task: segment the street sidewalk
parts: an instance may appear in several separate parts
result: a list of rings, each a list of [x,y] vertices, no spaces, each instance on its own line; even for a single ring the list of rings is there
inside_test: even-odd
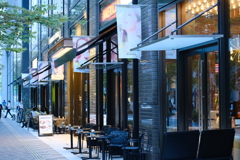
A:
[[[89,154],[79,154],[75,155],[70,152],[77,151],[77,149],[69,150],[63,149],[63,147],[70,147],[70,134],[55,134],[52,136],[46,136],[38,137],[38,131],[31,129],[33,128],[26,129],[28,128],[21,128],[21,124],[18,123],[10,118],[9,114],[7,118],[4,118],[5,114],[3,113],[2,119],[0,119],[0,142],[1,140],[0,147],[0,156],[1,154],[0,160],[4,160],[8,159],[15,160],[30,160],[34,159],[53,160],[67,160],[65,159],[74,160],[78,160],[82,157],[87,157]],[[77,137],[73,137],[73,146],[76,147],[78,142]],[[86,142],[83,142],[84,146],[86,145]],[[83,151],[87,149],[84,147]],[[93,153],[94,156],[94,152]]]

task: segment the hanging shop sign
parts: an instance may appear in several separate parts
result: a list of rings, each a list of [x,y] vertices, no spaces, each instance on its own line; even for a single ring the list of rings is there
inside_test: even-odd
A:
[[[79,69],[76,69],[87,61],[89,60],[90,56],[90,52],[91,51],[87,50],[86,51],[76,56],[73,60],[73,64],[74,72],[86,73],[86,70],[82,69],[83,70]],[[88,36],[72,36],[73,44],[73,48],[75,48],[77,52],[88,47],[88,45],[84,45],[84,47],[80,48],[79,47],[86,43],[90,40],[90,37]]]
[[[55,68],[55,66],[54,61],[58,58],[53,58],[52,56],[51,67],[51,80],[54,80],[52,81],[57,80],[63,80],[64,78],[64,65],[62,65],[58,67]]]
[[[64,65],[58,66],[60,67],[55,67],[55,65],[54,61],[60,57],[64,54],[65,54],[65,51],[63,51],[67,48],[62,47],[64,48],[61,48],[56,52],[52,55],[51,60],[51,80],[54,81],[60,80],[64,80]],[[67,49],[69,49],[68,47]]]
[[[29,88],[30,82],[31,81],[27,80],[23,82],[23,87],[25,88]]]
[[[50,65],[48,61],[39,61],[38,64],[38,77],[39,75],[38,80],[39,82],[43,80],[45,78],[49,76],[49,70],[46,70],[47,66],[48,68],[49,66]]]
[[[137,59],[141,59],[141,52],[137,51],[130,51],[130,49],[136,46],[141,42],[141,10],[140,6],[136,5],[116,5],[117,23],[118,44],[118,50],[119,58],[126,59],[130,59],[132,58]]]
[[[30,84],[34,84],[37,83],[35,82],[39,80],[38,79],[37,68],[30,68],[29,71],[31,75],[32,73],[32,78],[30,80]]]
[[[39,130],[38,135],[41,136],[53,135],[53,116],[51,115],[39,115]]]

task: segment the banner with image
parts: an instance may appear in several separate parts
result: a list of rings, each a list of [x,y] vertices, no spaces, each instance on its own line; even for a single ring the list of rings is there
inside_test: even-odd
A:
[[[38,76],[39,76],[38,79],[38,81],[40,81],[47,77],[49,74],[49,70],[43,71],[49,66],[49,62],[47,61],[38,61],[38,72],[40,72]]]
[[[51,72],[52,70],[51,75],[51,80],[55,81],[60,80],[64,80],[64,65],[58,66],[60,67],[55,68],[55,66],[54,61],[58,58],[50,58],[52,59],[51,64]]]
[[[126,59],[130,58],[131,59],[141,59],[141,52],[139,51],[130,51],[130,49],[137,47],[137,44],[141,43],[141,10],[140,6],[134,5],[115,5],[117,6],[116,10],[117,24],[118,46],[118,50],[119,58]]]
[[[30,74],[32,74],[32,78],[30,80],[30,84],[34,84],[38,81],[37,68],[30,68],[29,71]]]
[[[77,72],[86,73],[86,70],[82,69],[76,69],[79,67],[88,60],[89,60],[90,56],[90,52],[91,51],[87,50],[85,52],[77,56],[73,59],[73,64],[74,72]],[[73,48],[75,48],[77,53],[79,51],[82,49],[84,49],[88,47],[88,45],[83,46],[85,47],[79,48],[79,47],[84,44],[88,42],[90,39],[90,37],[88,36],[72,36],[73,44]]]

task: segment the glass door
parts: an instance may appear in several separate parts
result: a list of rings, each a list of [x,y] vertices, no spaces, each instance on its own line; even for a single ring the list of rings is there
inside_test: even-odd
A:
[[[218,97],[219,90],[219,86],[218,79],[219,75],[218,68],[218,52],[214,46],[209,48],[204,48],[197,50],[189,52],[186,58],[186,69],[185,67],[186,75],[185,87],[186,87],[185,103],[187,107],[187,114],[188,130],[193,130],[214,129],[219,128],[219,95]]]

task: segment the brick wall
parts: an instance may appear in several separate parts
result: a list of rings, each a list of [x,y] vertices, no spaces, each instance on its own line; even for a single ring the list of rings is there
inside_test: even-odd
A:
[[[142,52],[142,58],[139,64],[139,103],[140,107],[139,111],[140,133],[141,131],[145,132],[148,138],[147,142],[149,151],[148,152],[148,159],[151,160],[159,159],[159,119],[158,88],[158,51],[148,51],[146,52]],[[150,36],[158,30],[158,15],[157,0],[138,0],[139,4],[147,5],[142,8],[142,40]],[[156,36],[152,38],[151,37],[150,41],[158,38]],[[147,106],[151,108],[143,108],[140,106]]]
[[[90,1],[89,2],[89,35],[94,37],[98,35],[98,1],[96,0],[92,0]],[[90,114],[95,114],[96,116],[96,104],[97,106],[96,95],[97,92],[96,87],[97,89],[96,84],[97,86],[96,81],[97,77],[96,76],[96,70],[92,69],[91,69],[89,74],[90,96]],[[96,55],[98,49],[94,48],[90,50],[90,57],[92,57]],[[92,121],[90,122],[97,123],[93,121]]]

